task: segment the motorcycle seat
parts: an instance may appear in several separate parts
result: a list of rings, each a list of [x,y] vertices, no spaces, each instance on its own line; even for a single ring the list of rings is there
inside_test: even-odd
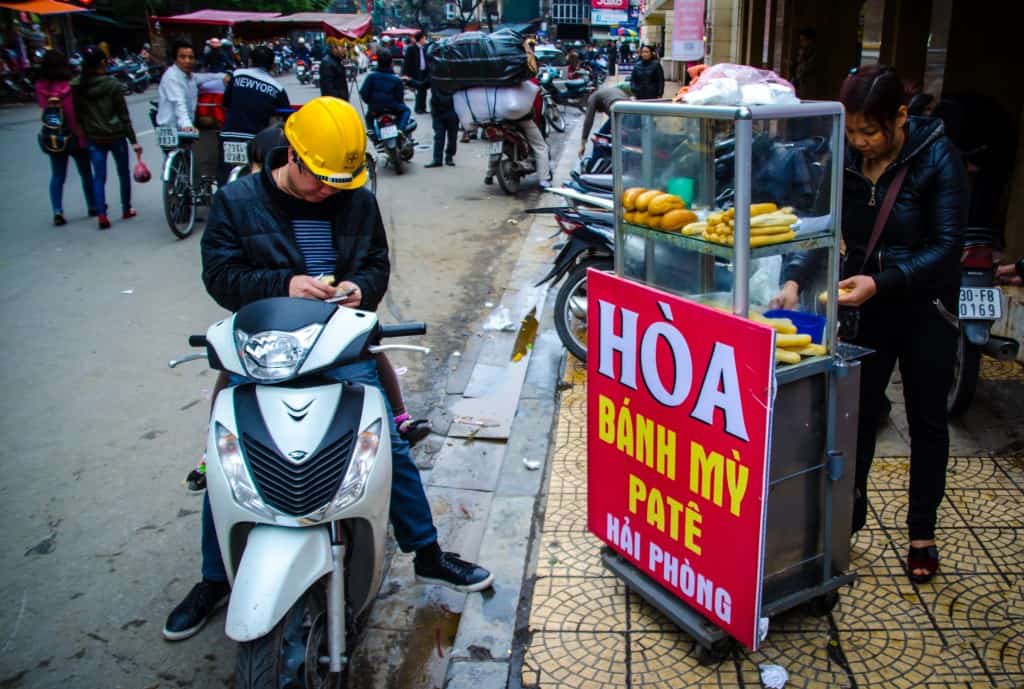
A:
[[[583,78],[578,78],[574,79],[570,79],[565,82],[566,87],[571,89],[575,89],[584,87],[587,83],[587,79]]]
[[[580,174],[579,179],[582,184],[594,188],[609,191],[614,191],[614,182],[612,174]]]
[[[611,211],[589,210],[577,207],[576,211],[583,220],[589,223],[593,223],[606,226],[612,226],[614,223],[614,213]]]

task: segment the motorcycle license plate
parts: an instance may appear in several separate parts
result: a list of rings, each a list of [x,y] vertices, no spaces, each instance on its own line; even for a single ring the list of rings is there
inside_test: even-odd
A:
[[[247,144],[243,142],[223,142],[224,158],[224,163],[235,165],[243,165],[248,164],[247,148]]]
[[[398,133],[398,129],[397,125],[391,125],[389,126],[381,127],[380,134],[381,138],[385,139],[397,137]]]
[[[162,147],[176,147],[178,144],[178,133],[175,127],[158,127],[157,134],[158,145]]]
[[[493,154],[501,154],[503,149],[503,141],[495,141],[490,143],[490,152],[493,156]]]
[[[997,320],[1002,317],[1001,293],[999,289],[993,288],[961,287],[959,299],[959,318],[967,319]]]

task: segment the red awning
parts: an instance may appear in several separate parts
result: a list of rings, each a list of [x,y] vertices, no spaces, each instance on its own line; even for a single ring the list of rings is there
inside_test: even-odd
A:
[[[14,2],[12,1],[0,2],[0,7],[11,10],[31,13],[43,15],[50,15],[88,11],[84,8],[75,6],[53,0],[30,0],[23,2]]]
[[[240,22],[265,20],[279,17],[281,13],[267,12],[253,12],[210,10],[200,10],[191,13],[161,17],[152,17],[151,21],[155,22],[159,21],[163,27],[176,26],[202,25],[209,26],[232,26]]]
[[[292,31],[323,31],[326,35],[339,38],[360,39],[372,30],[372,17],[368,14],[347,14],[306,12],[266,19],[247,21],[235,28],[240,35],[264,35],[271,34],[278,35]]]

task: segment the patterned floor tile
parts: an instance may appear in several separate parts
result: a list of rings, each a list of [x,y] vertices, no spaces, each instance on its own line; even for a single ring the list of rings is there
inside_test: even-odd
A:
[[[851,570],[859,576],[872,575],[890,575],[902,573],[904,568],[896,555],[887,531],[879,528],[866,528],[851,537],[850,561]]]
[[[946,499],[955,505],[958,512],[971,527],[991,527],[995,526],[1024,527],[1024,495],[1015,490],[998,490],[986,488],[977,488],[973,489],[957,489],[947,490]],[[943,515],[940,508],[940,523],[942,523]]]
[[[601,565],[600,554],[601,543],[597,538],[584,532],[565,532],[549,531],[546,527],[541,539],[537,571],[537,577],[595,577],[608,576],[610,572]]]
[[[994,675],[1012,675],[1024,677],[1024,635],[1020,626],[1016,625],[1002,629],[997,633],[979,650],[990,672]]]
[[[522,685],[541,689],[624,689],[628,688],[627,665],[628,641],[624,633],[596,633],[564,631],[560,632],[534,632],[526,651],[521,674]]]
[[[557,496],[550,496],[550,500],[544,515],[543,529],[544,533],[552,532],[562,534],[572,533],[579,534],[588,533],[587,526],[586,500],[584,495],[580,494],[577,500],[572,494],[562,494]],[[559,504],[550,504],[555,501]]]
[[[531,631],[615,632],[628,630],[625,587],[617,578],[610,576],[574,578],[555,577],[539,578],[535,585],[529,623]]]
[[[850,586],[843,589],[833,615],[840,630],[886,630],[894,628],[921,632],[929,630],[931,626],[917,593],[911,583],[903,576],[861,576]]]
[[[648,687],[660,689],[670,688],[674,689],[701,688],[737,689],[741,686],[733,663],[728,662],[716,667],[704,667],[699,664],[695,650],[696,646],[692,638],[678,631],[669,631],[661,633],[631,633],[629,638],[631,677],[631,687]]]
[[[938,577],[928,584],[917,587],[919,598],[928,609],[937,628],[944,631],[981,632],[980,636],[992,635],[997,631],[1007,626],[1024,622],[1021,618],[1013,618],[1014,609],[1008,604],[1020,593],[1001,576],[985,575]]]
[[[982,357],[981,364],[980,377],[986,380],[1017,380],[1024,381],[1024,367],[1018,361],[1001,361],[987,357]]]
[[[1013,490],[1015,487],[1002,468],[999,460],[989,457],[952,457],[947,468],[947,490],[962,488],[974,489],[980,486]],[[910,463],[908,457],[895,457],[891,458],[875,458],[869,476],[869,491],[906,491],[909,487],[909,473]]]
[[[905,528],[907,513],[908,497],[905,491],[880,491],[868,494],[869,503],[881,526],[889,530]],[[963,528],[968,526],[961,514],[954,508],[949,500],[943,500],[938,511],[938,523],[941,527],[950,528]]]

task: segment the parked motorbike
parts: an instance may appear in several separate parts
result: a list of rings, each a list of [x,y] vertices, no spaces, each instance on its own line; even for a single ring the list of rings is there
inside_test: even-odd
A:
[[[311,80],[312,76],[305,60],[301,59],[296,61],[295,70],[296,77],[300,84],[308,84]]]
[[[599,131],[591,136],[590,140],[592,145],[590,155],[581,161],[580,172],[584,174],[612,174],[612,140],[610,134],[606,134]]]
[[[581,207],[560,207],[527,210],[531,213],[553,213],[557,223],[566,240],[550,271],[537,285],[549,282],[553,285],[569,274],[556,295],[554,318],[556,330],[564,346],[578,359],[585,362],[587,355],[587,269],[592,268],[606,272],[613,271],[614,243],[614,217],[612,211],[588,209]]]
[[[314,60],[312,63],[310,70],[311,70],[311,78],[312,84],[315,88],[319,89],[320,85],[320,76],[321,62],[318,60]]]
[[[585,111],[588,99],[595,88],[587,78],[577,78],[564,81],[561,85],[556,84],[557,70],[553,73],[551,69],[543,69],[540,74],[538,80],[546,99],[549,95],[552,103],[559,106],[569,106],[577,108],[581,112]]]
[[[390,113],[373,114],[373,124],[371,138],[379,155],[385,156],[385,166],[389,165],[393,167],[397,176],[403,173],[403,164],[412,160],[416,143],[411,134],[416,128],[418,123],[414,120],[410,120],[409,127],[403,131],[398,125],[398,117]]]
[[[115,59],[108,65],[108,74],[115,77],[121,84],[124,93],[142,93],[148,88],[149,82],[148,67],[132,60],[125,60]]]
[[[583,173],[573,170],[570,174],[570,178],[564,186],[586,195],[611,202],[614,196],[614,182],[612,173],[592,174]]]
[[[391,348],[429,353],[425,347],[378,344],[384,338],[425,334],[425,324],[380,325],[375,313],[339,307],[329,303],[293,298],[271,298],[252,303],[210,327],[206,334],[190,336],[189,344],[207,350],[169,363],[172,368],[188,360],[207,359],[211,367],[255,381],[224,390],[216,398],[210,422],[207,451],[207,489],[231,589],[224,632],[239,644],[234,685],[238,689],[273,687],[346,687],[347,671],[355,629],[379,589],[383,574],[391,484],[391,452],[386,403],[378,389],[324,377],[324,371]]]
[[[953,383],[947,399],[948,415],[955,417],[962,415],[970,406],[976,391],[982,353],[1000,360],[1015,360],[1019,347],[1018,341],[989,334],[993,322],[1002,318],[1002,293],[995,285],[995,266],[992,229],[985,227],[968,227],[961,262],[961,281],[958,319],[950,314],[949,318],[959,329],[959,338]]]

